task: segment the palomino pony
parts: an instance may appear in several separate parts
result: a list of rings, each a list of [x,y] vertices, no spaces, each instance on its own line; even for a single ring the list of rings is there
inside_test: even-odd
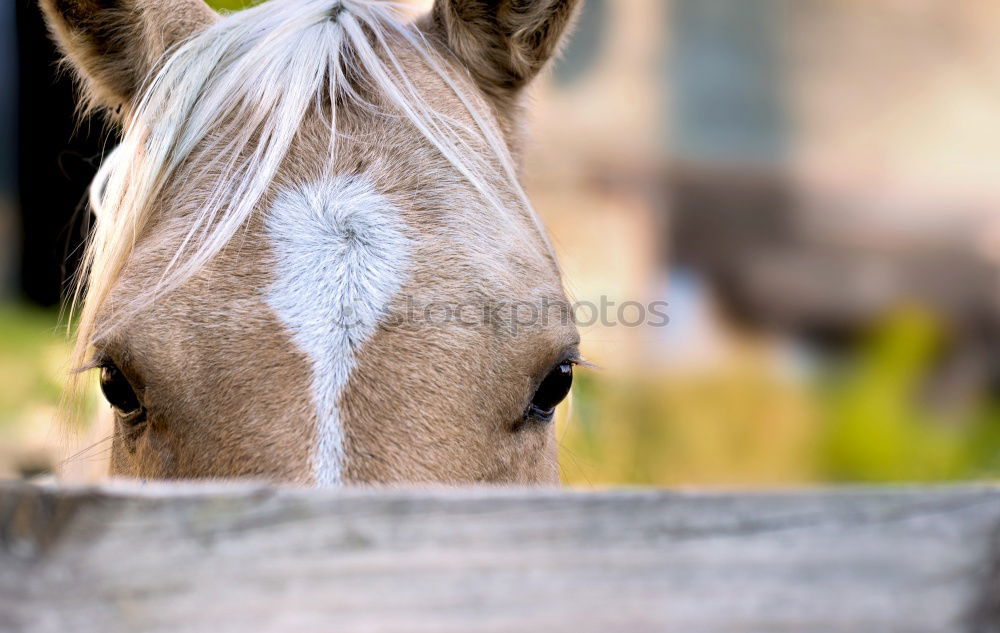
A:
[[[429,15],[407,20],[403,7],[376,0],[276,0],[221,18],[200,0],[40,0],[52,32],[81,82],[85,109],[103,109],[122,127],[122,142],[103,164],[90,191],[96,223],[87,251],[81,287],[76,365],[100,371],[101,386],[115,416],[111,474],[145,478],[253,477],[312,485],[409,482],[553,483],[559,480],[552,415],[569,390],[579,343],[551,247],[518,181],[520,106],[525,88],[552,57],[578,6],[577,0],[438,0]]]

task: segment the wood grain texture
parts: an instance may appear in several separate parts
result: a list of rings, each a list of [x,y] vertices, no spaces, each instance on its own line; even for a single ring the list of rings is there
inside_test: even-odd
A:
[[[60,489],[0,484],[0,630],[29,632],[341,632],[673,631],[694,632],[987,632],[1000,630],[1000,488],[887,489],[734,494],[480,490],[400,491],[306,491],[269,488],[117,485],[95,489]]]

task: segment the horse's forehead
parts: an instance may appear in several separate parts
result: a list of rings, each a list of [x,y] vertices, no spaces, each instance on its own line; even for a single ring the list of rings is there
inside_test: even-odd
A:
[[[430,142],[399,117],[380,116],[370,108],[350,105],[338,111],[336,147],[332,157],[328,122],[317,113],[306,117],[273,181],[245,230],[180,293],[156,306],[147,317],[154,326],[139,336],[188,341],[185,346],[160,347],[155,360],[173,368],[179,390],[185,381],[201,379],[179,371],[191,342],[206,356],[202,365],[215,368],[217,375],[254,384],[254,406],[227,403],[245,412],[247,428],[226,431],[232,438],[269,425],[255,410],[267,411],[264,394],[291,407],[307,404],[310,410],[309,478],[322,485],[339,484],[349,472],[352,422],[344,407],[349,385],[361,367],[380,366],[388,356],[399,381],[415,380],[441,362],[491,363],[488,382],[474,371],[435,388],[441,402],[462,403],[478,392],[488,401],[507,402],[506,390],[523,388],[517,374],[532,373],[517,363],[538,353],[539,338],[523,335],[538,324],[519,323],[519,338],[495,323],[469,323],[469,314],[482,314],[489,305],[562,298],[559,273],[532,219],[532,210],[500,172],[480,174],[503,204],[491,204]],[[135,274],[162,269],[188,231],[187,218],[217,176],[210,170],[193,170],[197,179],[181,183],[178,195],[163,196],[160,219],[149,242],[138,250],[132,268]],[[472,117],[440,80],[419,70],[411,77],[435,111],[472,127]],[[255,350],[253,363],[278,368],[290,377],[283,393],[276,393],[267,376],[246,376],[249,349]],[[374,404],[366,414],[385,408],[376,393],[384,386],[356,379],[349,392]],[[280,327],[256,347],[247,341],[255,337],[251,323],[266,323],[265,315]],[[391,321],[410,319],[391,338],[378,338]],[[471,164],[489,164],[489,157],[469,157]],[[222,380],[219,391],[240,391]],[[198,160],[211,165],[212,155],[201,154]],[[454,423],[441,418],[442,429]],[[437,412],[419,411],[429,419]],[[402,404],[403,394],[391,399]]]

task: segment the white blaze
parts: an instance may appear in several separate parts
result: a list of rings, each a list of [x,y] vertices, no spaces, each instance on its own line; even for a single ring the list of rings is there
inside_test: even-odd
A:
[[[405,281],[409,246],[398,211],[368,180],[358,177],[337,177],[330,180],[280,192],[265,224],[276,255],[275,279],[267,300],[291,332],[295,343],[311,359],[313,396],[318,418],[318,442],[312,457],[317,486],[341,484],[344,455],[343,431],[339,411],[339,400],[364,342],[372,336],[389,303]]]

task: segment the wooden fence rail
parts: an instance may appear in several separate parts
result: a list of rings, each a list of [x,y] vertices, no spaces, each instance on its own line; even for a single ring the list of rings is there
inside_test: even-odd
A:
[[[308,491],[254,487],[119,484],[95,489],[63,489],[0,483],[0,630],[32,633],[199,632],[419,632],[438,633],[587,631],[773,632],[1000,632],[1000,487],[877,489],[730,494],[492,490],[384,491]]]

